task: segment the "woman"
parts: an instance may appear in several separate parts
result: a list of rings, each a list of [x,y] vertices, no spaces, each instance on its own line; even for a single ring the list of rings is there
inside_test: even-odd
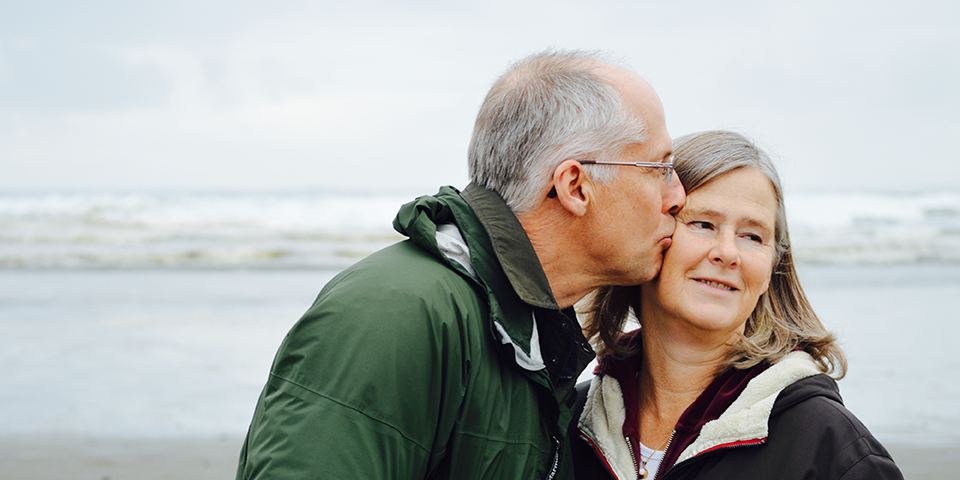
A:
[[[903,478],[887,452],[842,404],[834,378],[843,377],[847,361],[832,335],[824,329],[803,293],[792,261],[779,178],[768,156],[742,136],[731,132],[713,131],[684,136],[674,142],[676,170],[687,191],[687,204],[677,215],[677,227],[658,278],[639,287],[608,287],[596,292],[585,323],[586,336],[598,345],[600,365],[586,395],[582,394],[574,452],[578,478],[655,479]],[[625,324],[632,314],[642,327],[621,336]]]

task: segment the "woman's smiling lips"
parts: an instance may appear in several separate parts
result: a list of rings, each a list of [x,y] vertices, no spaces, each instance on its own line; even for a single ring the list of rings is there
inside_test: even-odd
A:
[[[707,278],[692,278],[696,281],[715,288],[727,291],[735,291],[740,290],[733,285],[733,284],[719,280]]]

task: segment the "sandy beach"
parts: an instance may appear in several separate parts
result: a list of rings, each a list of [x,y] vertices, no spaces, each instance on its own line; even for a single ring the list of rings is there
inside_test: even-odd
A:
[[[22,480],[72,478],[78,480],[151,480],[168,479],[191,480],[234,479],[242,437],[159,439],[88,438],[43,436],[0,437],[0,480]],[[900,467],[906,480],[927,480],[952,478],[960,468],[960,445],[945,446],[888,445],[889,450]]]
[[[69,478],[77,480],[149,480],[170,479],[191,480],[234,479],[242,437],[153,439],[91,438],[45,435],[0,437],[0,480],[32,480]]]

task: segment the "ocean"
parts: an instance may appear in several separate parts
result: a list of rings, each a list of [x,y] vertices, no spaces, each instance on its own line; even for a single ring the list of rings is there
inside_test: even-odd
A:
[[[399,206],[413,199],[415,195],[354,193],[114,193],[0,193],[0,269],[221,269],[341,269],[365,255],[399,239],[390,224]],[[937,263],[960,264],[960,190],[919,194],[836,192],[787,194],[786,206],[796,260],[807,263],[859,265]]]
[[[313,193],[0,193],[0,435],[59,434],[122,437],[207,437],[243,435],[277,347],[288,329],[309,306],[323,285],[337,272],[371,252],[400,239],[389,225],[398,207],[413,196],[396,194]],[[955,373],[960,369],[960,350],[954,346],[960,327],[949,299],[960,298],[960,192],[905,194],[820,192],[787,196],[787,208],[794,248],[804,286],[825,324],[838,335],[850,358],[850,374],[839,383],[847,405],[882,441],[904,444],[960,444],[960,384]]]

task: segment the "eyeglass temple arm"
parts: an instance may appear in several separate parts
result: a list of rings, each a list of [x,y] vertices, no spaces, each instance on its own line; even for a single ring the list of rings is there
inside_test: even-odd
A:
[[[585,164],[608,165],[630,165],[640,167],[660,168],[669,167],[673,167],[674,163],[646,162],[614,162],[606,161],[586,160],[582,160],[578,163]]]

